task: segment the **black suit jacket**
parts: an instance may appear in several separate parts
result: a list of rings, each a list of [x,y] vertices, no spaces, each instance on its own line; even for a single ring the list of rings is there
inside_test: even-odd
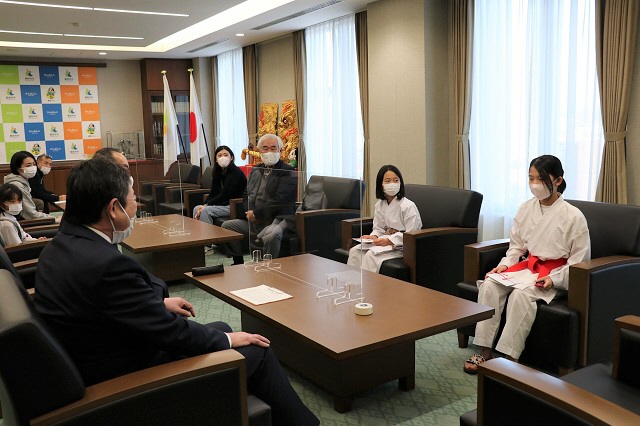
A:
[[[63,221],[56,236],[41,253],[37,267],[34,302],[37,310],[73,359],[87,385],[102,381],[174,359],[230,348],[226,334],[169,312],[162,301],[168,294],[165,283],[147,272],[134,260],[120,253],[116,247],[89,228]]]
[[[274,166],[267,177],[265,186],[266,198],[265,202],[256,202],[257,190],[260,186],[260,182],[267,169],[263,163],[261,163],[253,167],[249,176],[247,186],[243,198],[243,203],[245,211],[252,210],[258,222],[264,225],[269,225],[277,216],[286,216],[295,214],[295,203],[296,195],[297,175],[294,168],[280,160]]]
[[[43,181],[45,176],[41,170],[37,168],[36,174],[33,178],[29,179],[29,185],[31,188],[31,196],[42,200],[46,202],[54,202],[59,201],[59,196],[52,192],[45,189]]]

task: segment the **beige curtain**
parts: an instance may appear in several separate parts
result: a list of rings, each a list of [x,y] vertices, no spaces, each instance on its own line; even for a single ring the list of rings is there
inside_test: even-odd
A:
[[[306,54],[305,35],[304,30],[300,30],[293,33],[293,58],[294,72],[295,94],[297,113],[299,135],[298,150],[298,201],[302,200],[307,180],[306,173],[306,164],[304,114],[304,108],[305,104],[304,100],[306,81]]]
[[[359,80],[360,98],[364,135],[364,154],[363,177],[367,185],[364,196],[362,210],[363,216],[369,216],[371,211],[369,181],[370,166],[369,161],[370,157],[369,122],[368,61],[367,17],[367,11],[356,13],[355,18],[356,46]]]
[[[627,181],[625,141],[631,89],[640,2],[636,0],[596,0],[596,58],[603,125],[605,136],[605,143],[602,162],[596,195],[596,201],[627,204]]]
[[[217,56],[211,57],[212,81],[213,96],[212,103],[212,122],[213,134],[212,141],[209,141],[210,146],[211,158],[212,162],[216,162],[213,154],[216,148],[220,145],[218,138],[219,133],[218,126],[217,114],[218,106],[218,99],[217,95],[218,87],[218,71]]]
[[[455,114],[454,118],[456,126],[456,141],[457,159],[456,164],[457,184],[458,188],[470,189],[469,129],[470,125],[471,101],[471,84],[474,18],[474,0],[452,0],[450,4],[450,45],[452,61],[453,85],[454,94],[453,99]]]
[[[243,69],[244,83],[245,103],[247,127],[248,136],[248,140],[255,148],[257,140],[257,121],[258,117],[257,100],[257,77],[256,54],[255,44],[243,47]]]

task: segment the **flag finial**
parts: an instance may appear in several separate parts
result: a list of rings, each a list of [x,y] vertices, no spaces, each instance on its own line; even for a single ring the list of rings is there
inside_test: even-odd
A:
[[[192,73],[193,72],[193,68],[189,68],[188,71],[188,72]]]
[[[162,70],[161,72],[164,76],[167,72],[166,70]]]

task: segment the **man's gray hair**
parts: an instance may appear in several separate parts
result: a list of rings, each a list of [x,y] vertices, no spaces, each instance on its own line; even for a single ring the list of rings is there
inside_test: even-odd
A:
[[[258,140],[257,147],[259,149],[261,148],[263,141],[268,140],[277,140],[279,150],[282,150],[283,146],[283,143],[280,137],[274,134],[265,134]]]
[[[53,158],[49,155],[45,153],[43,153],[37,157],[37,160],[38,162],[45,159],[51,159]]]

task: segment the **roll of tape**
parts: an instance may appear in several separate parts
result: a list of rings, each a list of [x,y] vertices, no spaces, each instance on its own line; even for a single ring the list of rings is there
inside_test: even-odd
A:
[[[369,303],[359,303],[355,305],[355,314],[363,316],[370,315],[373,313],[373,305]]]

